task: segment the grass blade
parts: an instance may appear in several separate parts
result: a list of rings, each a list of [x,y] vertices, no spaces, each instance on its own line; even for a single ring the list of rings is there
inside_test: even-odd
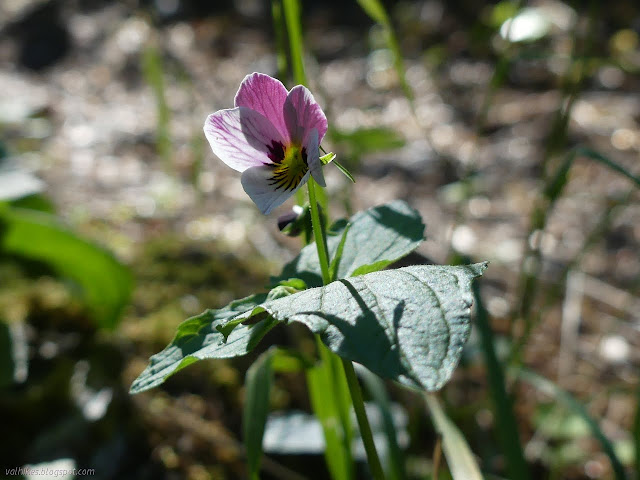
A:
[[[403,480],[407,478],[404,456],[397,442],[396,431],[391,410],[391,404],[386,390],[384,381],[379,377],[368,370],[364,368],[358,368],[357,372],[369,394],[373,399],[381,414],[384,432],[387,440],[388,450],[388,463],[387,474],[389,479],[394,480]]]
[[[157,123],[156,146],[157,152],[164,161],[167,168],[171,168],[171,161],[172,151],[170,134],[169,130],[170,118],[170,110],[167,103],[164,83],[163,72],[162,58],[159,51],[154,47],[149,47],[143,52],[142,65],[144,78],[153,91],[156,102],[157,118]]]
[[[473,289],[477,313],[476,322],[480,335],[482,348],[484,352],[490,392],[492,398],[499,442],[506,458],[508,476],[513,479],[528,480],[530,477],[517,429],[517,422],[513,410],[511,401],[506,390],[505,378],[502,366],[498,360],[493,343],[493,333],[489,324],[488,312],[483,304],[478,286],[474,282]]]
[[[272,0],[271,4],[271,8],[276,47],[276,56],[278,77],[282,79],[286,77],[287,68],[288,64],[287,55],[286,41],[284,33],[286,32],[286,27],[283,14],[282,4],[280,0]]]
[[[576,151],[573,151],[568,154],[563,162],[549,181],[545,187],[544,194],[548,201],[547,210],[553,205],[560,196],[568,180],[569,173],[576,155]],[[535,226],[544,227],[544,224]]]
[[[77,236],[69,230],[54,216],[43,212],[0,205],[0,252],[7,255],[42,262],[63,278],[71,280],[80,291],[80,295],[100,327],[108,329],[115,328],[122,312],[129,301],[133,286],[133,281],[130,271],[116,260],[109,252]]]
[[[442,443],[443,449],[451,475],[454,480],[483,480],[483,477],[471,450],[463,435],[453,422],[447,417],[436,395],[432,394],[425,394],[426,403],[436,428],[442,437]]]
[[[640,385],[637,390],[637,406],[633,429],[634,444],[635,450],[635,465],[636,479],[640,479]]]
[[[387,13],[382,3],[378,0],[357,0],[357,2],[369,17],[380,25],[384,30],[387,46],[392,53],[394,60],[394,66],[403,91],[407,99],[413,103],[413,93],[406,79],[404,63],[402,53],[392,25]]]
[[[622,463],[615,452],[613,445],[603,432],[599,425],[587,411],[584,406],[580,403],[568,392],[564,390],[551,381],[529,370],[521,368],[513,371],[517,378],[528,383],[538,390],[556,399],[567,408],[582,418],[586,423],[591,431],[592,435],[599,441],[605,454],[609,457],[616,480],[626,480],[626,475]]]
[[[351,451],[352,432],[349,419],[350,409],[350,399],[345,375],[340,363],[340,358],[332,353],[318,340],[318,346],[321,357],[321,364],[307,371],[307,380],[310,399],[314,414],[322,425],[326,444],[325,457],[332,479],[337,480],[349,480],[355,477],[354,463]]]
[[[606,166],[615,171],[621,174],[632,181],[640,188],[640,177],[633,174],[621,165],[596,151],[585,147],[581,147],[576,149],[577,154],[591,159],[601,163]]]
[[[284,12],[285,21],[287,28],[289,41],[289,45],[291,57],[291,64],[294,82],[297,84],[306,85],[307,83],[304,65],[303,54],[303,42],[300,15],[300,7],[299,0],[282,0],[282,4]]]
[[[247,371],[245,380],[246,396],[245,407],[243,411],[243,430],[249,474],[251,479],[258,479],[262,452],[262,442],[269,409],[269,401],[271,388],[273,380],[272,358],[276,350],[272,348],[261,355],[251,366]]]

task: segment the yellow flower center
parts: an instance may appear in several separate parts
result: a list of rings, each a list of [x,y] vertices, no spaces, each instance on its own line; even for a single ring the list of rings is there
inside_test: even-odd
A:
[[[296,145],[288,145],[285,149],[283,158],[270,165],[273,169],[273,173],[270,179],[269,184],[275,187],[276,190],[280,189],[287,190],[294,190],[300,183],[308,170],[306,150]]]

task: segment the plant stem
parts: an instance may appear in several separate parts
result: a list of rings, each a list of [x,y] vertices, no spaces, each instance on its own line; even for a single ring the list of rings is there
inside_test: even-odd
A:
[[[371,429],[367,418],[361,391],[353,365],[351,361],[341,358],[345,372],[356,416],[360,430],[361,437],[363,442],[372,476],[375,480],[384,480],[384,473],[375,446]]]
[[[330,283],[329,263],[327,249],[324,234],[324,230],[321,223],[315,191],[315,181],[313,178],[309,178],[308,183],[308,190],[312,221],[312,227],[318,254],[319,261],[321,269],[323,282],[324,285]]]
[[[367,456],[368,461],[372,476],[376,480],[384,480],[384,474],[375,446],[371,429],[367,418],[361,391],[353,365],[351,361],[341,358],[354,409]],[[317,251],[322,273],[323,283],[326,286],[331,280],[329,268],[329,262],[325,237],[325,233],[321,223],[315,191],[315,181],[311,177],[308,182],[309,201],[311,210],[312,224]]]

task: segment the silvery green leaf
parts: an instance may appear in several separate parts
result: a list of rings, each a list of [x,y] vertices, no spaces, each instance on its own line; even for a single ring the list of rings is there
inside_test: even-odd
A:
[[[350,228],[346,237],[341,258],[336,270],[336,278],[339,279],[380,270],[415,250],[424,239],[424,231],[425,227],[419,213],[403,201],[397,200],[387,204],[381,205],[356,214],[348,222]],[[295,277],[304,280],[308,286],[322,286],[321,272],[315,244],[310,244],[303,248],[299,255],[284,267],[282,274],[271,279],[273,283]],[[339,247],[345,222],[340,230],[327,237],[327,243],[330,259],[334,258]]]
[[[161,352],[151,357],[149,365],[134,382],[131,387],[130,393],[138,393],[155,387],[163,383],[167,378],[181,369],[199,360],[210,358],[228,358],[244,355],[253,349],[266,333],[274,326],[275,322],[270,319],[264,319],[251,325],[238,325],[229,332],[224,332],[222,327],[229,322],[243,313],[249,312],[266,300],[266,294],[249,296],[243,299],[234,301],[222,309],[208,310],[199,315],[188,319],[181,324],[172,342]]]
[[[483,273],[486,263],[466,266],[415,266],[373,273],[333,282],[324,287],[313,288],[269,301],[265,295],[249,297],[219,310],[208,311],[183,323],[171,345],[151,359],[150,365],[133,384],[131,391],[137,393],[161,384],[167,377],[191,363],[206,358],[219,358],[243,355],[250,351],[277,322],[300,322],[321,337],[322,341],[335,353],[344,358],[360,363],[376,374],[415,388],[431,391],[440,389],[452,376],[470,332],[471,281]]]

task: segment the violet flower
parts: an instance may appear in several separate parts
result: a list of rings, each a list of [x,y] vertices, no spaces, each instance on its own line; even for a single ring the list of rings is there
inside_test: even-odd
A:
[[[325,184],[319,153],[319,145],[327,130],[327,120],[322,110],[308,89],[300,84],[288,92],[281,82],[265,74],[253,73],[245,77],[235,97],[235,108],[220,110],[208,116],[204,126],[204,133],[214,153],[227,165],[242,173],[241,182],[245,191],[263,213],[267,214],[284,202],[303,185],[307,182],[310,174],[323,188]]]

